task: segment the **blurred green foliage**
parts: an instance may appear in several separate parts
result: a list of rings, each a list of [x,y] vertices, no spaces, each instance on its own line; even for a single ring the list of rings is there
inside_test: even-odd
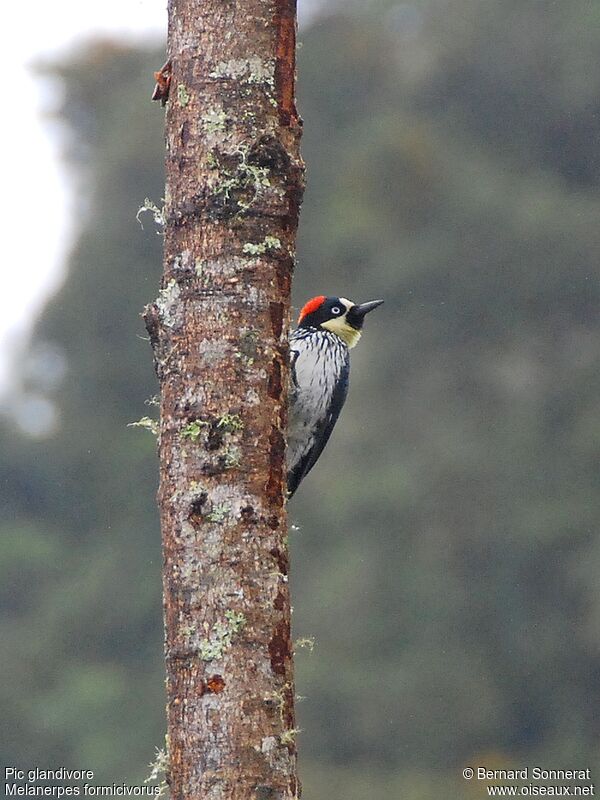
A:
[[[296,636],[314,636],[318,646],[297,656],[302,771],[306,798],[435,800],[482,796],[459,778],[463,766],[597,767],[600,708],[600,549],[596,532],[600,515],[600,327],[598,322],[600,235],[600,10],[590,2],[424,0],[410,3],[371,2],[334,11],[301,34],[299,88],[308,176],[294,294],[297,306],[314,293],[341,294],[360,301],[383,297],[387,304],[371,317],[353,359],[352,393],[331,444],[291,505],[294,597]],[[82,177],[78,240],[70,259],[68,279],[39,321],[33,351],[47,341],[61,348],[69,368],[58,389],[46,375],[28,375],[24,397],[46,394],[56,405],[59,423],[46,437],[26,437],[7,419],[1,433],[1,481],[5,503],[0,546],[4,679],[1,685],[6,763],[52,767],[64,763],[96,770],[98,777],[139,779],[164,734],[159,534],[154,503],[156,472],[153,436],[126,425],[149,412],[143,401],[156,392],[149,348],[137,312],[155,295],[160,269],[160,240],[149,221],[141,231],[134,217],[145,196],[159,202],[162,192],[162,113],[146,101],[160,53],[125,50],[104,42],[58,69],[66,87],[62,115],[72,133],[68,155]]]

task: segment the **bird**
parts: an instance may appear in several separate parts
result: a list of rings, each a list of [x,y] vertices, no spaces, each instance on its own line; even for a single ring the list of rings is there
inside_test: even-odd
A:
[[[288,497],[293,496],[301,482],[318,460],[331,435],[347,396],[350,370],[350,351],[360,339],[365,316],[383,303],[383,299],[357,304],[343,297],[319,295],[308,301],[301,310],[297,328],[291,332],[289,342],[291,378],[290,383],[287,449],[287,483]]]

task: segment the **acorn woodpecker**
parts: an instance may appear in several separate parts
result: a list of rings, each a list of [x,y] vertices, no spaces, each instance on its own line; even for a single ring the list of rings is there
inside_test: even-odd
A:
[[[383,299],[356,305],[346,298],[319,296],[310,300],[301,310],[297,327],[290,335],[290,362],[291,370],[287,462],[287,487],[290,498],[317,461],[327,443],[345,401],[348,389],[350,364],[349,349],[355,346],[360,338],[365,315],[382,304]]]

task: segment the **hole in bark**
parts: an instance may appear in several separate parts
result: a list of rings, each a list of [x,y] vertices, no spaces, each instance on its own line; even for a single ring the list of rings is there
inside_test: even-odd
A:
[[[276,267],[276,273],[279,290],[286,293],[288,293],[291,282],[291,276],[294,266],[294,260],[289,256],[284,256],[278,260]]]
[[[273,672],[278,675],[286,676],[286,662],[291,656],[289,634],[290,636],[289,625],[284,619],[276,628],[273,636],[269,643],[269,650],[271,665]]]
[[[249,523],[251,522],[255,524],[258,520],[254,509],[250,504],[240,510],[241,519],[245,522]]]
[[[269,478],[266,489],[266,493],[272,504],[283,505],[283,468],[285,452],[285,440],[281,431],[272,425],[270,437],[270,467]]]
[[[274,357],[271,364],[268,386],[268,395],[274,399],[280,399],[282,392],[282,385],[281,364],[278,358]]]
[[[213,462],[207,461],[203,463],[201,470],[202,470],[202,473],[208,476],[214,476],[222,473],[226,471],[225,457],[220,456]],[[213,448],[207,448],[210,449],[215,449]]]
[[[190,504],[189,520],[193,525],[197,525],[201,524],[203,515],[203,508],[206,503],[208,496],[206,492],[202,492],[199,496],[194,499]]]
[[[206,682],[206,687],[209,692],[217,694],[221,693],[224,689],[226,684],[222,676],[218,674],[215,674],[208,678]]]
[[[283,303],[271,302],[269,308],[271,323],[273,334],[276,339],[280,338],[283,329],[284,311]]]
[[[291,162],[290,157],[282,143],[276,138],[269,136],[262,136],[258,140],[251,148],[248,155],[248,163],[269,169],[272,172],[285,178],[290,168]]]
[[[222,445],[224,440],[224,432],[222,428],[219,428],[215,422],[213,422],[207,438],[207,450],[212,451],[219,449]]]
[[[189,128],[189,124],[186,120],[182,125],[180,134],[181,142],[184,146],[188,143],[190,136]]]
[[[278,592],[273,604],[275,609],[281,611],[284,609],[285,601],[285,597],[282,592]]]
[[[279,572],[284,575],[287,575],[289,570],[289,562],[287,554],[276,548],[270,549],[270,553],[276,561],[278,566]]]

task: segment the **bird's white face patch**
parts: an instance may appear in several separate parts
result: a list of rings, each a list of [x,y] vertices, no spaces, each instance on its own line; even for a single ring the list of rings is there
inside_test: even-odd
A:
[[[342,305],[345,309],[344,313],[339,316],[325,322],[320,326],[332,332],[341,338],[349,348],[355,347],[361,336],[361,332],[349,325],[346,318],[347,313],[351,307],[355,305],[353,302],[345,298],[339,298]]]

